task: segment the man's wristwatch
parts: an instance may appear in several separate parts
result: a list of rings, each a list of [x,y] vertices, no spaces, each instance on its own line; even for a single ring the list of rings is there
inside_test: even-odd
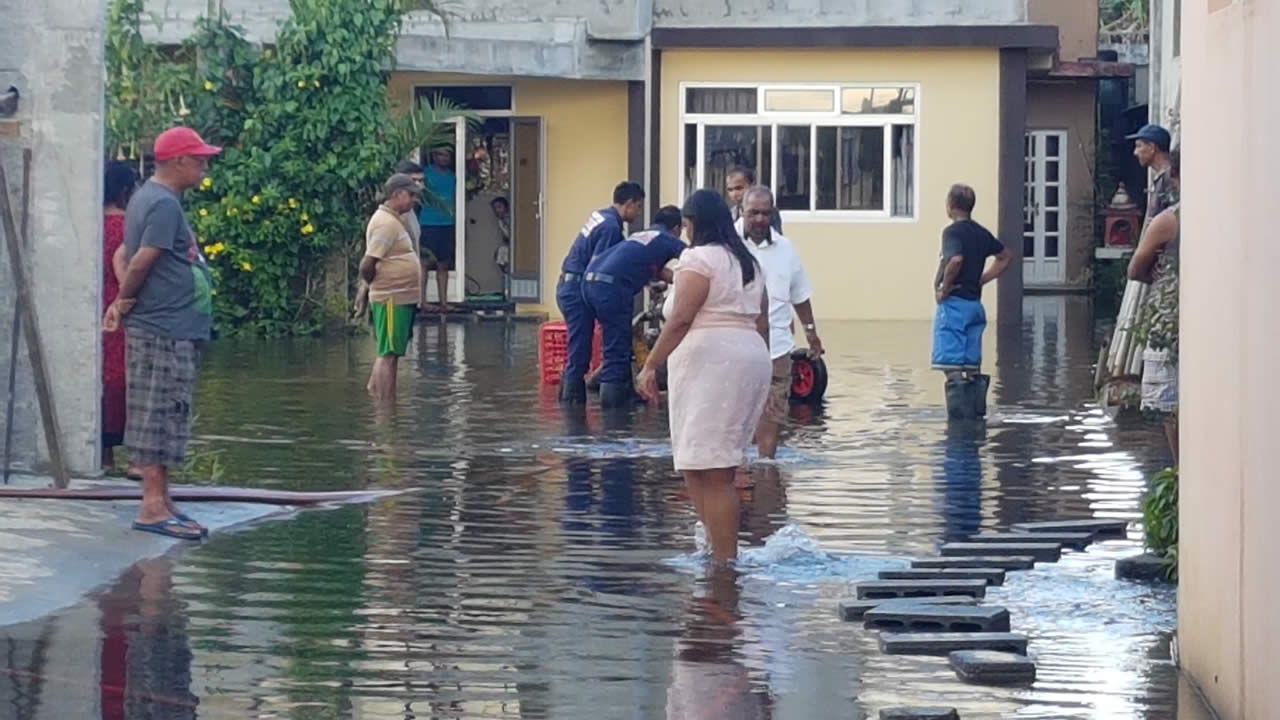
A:
[[[816,334],[816,324],[812,323],[803,325],[806,334]]]

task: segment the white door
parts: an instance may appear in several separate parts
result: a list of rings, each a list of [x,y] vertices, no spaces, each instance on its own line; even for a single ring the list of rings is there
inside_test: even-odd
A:
[[[1025,144],[1026,172],[1024,222],[1024,281],[1029,285],[1057,285],[1065,282],[1065,265],[1063,258],[1067,203],[1066,162],[1067,132],[1059,130],[1035,130],[1027,133]]]

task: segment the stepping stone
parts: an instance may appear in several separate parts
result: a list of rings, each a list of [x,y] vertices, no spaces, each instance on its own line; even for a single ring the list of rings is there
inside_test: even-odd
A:
[[[1025,655],[1028,641],[1025,635],[1009,633],[883,633],[880,637],[880,648],[885,654],[902,655],[920,655],[945,656],[960,650],[990,650],[1015,653]]]
[[[1129,521],[1121,519],[1088,519],[1084,520],[1075,520],[1022,523],[1014,524],[1011,528],[1014,532],[1035,534],[1042,533],[1065,532],[1091,532],[1101,537],[1126,537]]]
[[[868,611],[864,615],[866,629],[907,632],[947,633],[1010,632],[1010,614],[1005,608],[989,606],[972,607],[934,606],[919,604],[914,606],[881,606]]]
[[[1168,575],[1168,565],[1164,559],[1154,555],[1145,553],[1120,559],[1115,562],[1115,575],[1117,579],[1147,582],[1170,582]]]
[[[987,585],[986,580],[899,580],[895,581],[880,580],[859,582],[855,586],[857,599],[867,600],[876,599],[936,597],[951,596],[966,596],[974,598],[984,598]]]
[[[1014,570],[1029,570],[1034,568],[1036,558],[1029,556],[975,556],[971,557],[953,557],[913,559],[910,566],[914,569],[947,568],[999,568],[1007,571]]]
[[[881,580],[925,580],[948,579],[978,579],[985,580],[989,586],[1003,586],[1005,579],[1005,570],[996,568],[981,567],[977,568],[934,568],[899,570],[888,570],[878,573]]]
[[[954,596],[950,597],[902,598],[883,600],[861,600],[849,599],[840,602],[838,607],[839,615],[844,621],[855,621],[862,620],[866,612],[877,607],[899,607],[904,605],[909,607],[923,604],[953,606],[972,606],[977,604],[977,599],[968,597]]]
[[[935,707],[894,707],[881,710],[879,714],[880,720],[960,720],[960,716],[955,708]]]
[[[994,685],[1017,685],[1034,683],[1036,676],[1036,665],[1024,655],[995,651],[977,650],[952,652],[949,656],[950,665],[960,679],[967,682]]]
[[[1011,543],[1022,542],[1055,543],[1072,549],[1081,550],[1088,546],[1095,538],[1095,534],[1090,532],[1082,533],[1042,532],[1040,533],[985,533],[969,536],[966,541],[972,543]]]
[[[1061,543],[1009,542],[1007,543],[948,543],[941,546],[939,554],[949,557],[956,557],[982,555],[986,553],[997,553],[1003,556],[1013,555],[1022,556],[1031,556],[1038,562],[1057,562],[1061,555]]]

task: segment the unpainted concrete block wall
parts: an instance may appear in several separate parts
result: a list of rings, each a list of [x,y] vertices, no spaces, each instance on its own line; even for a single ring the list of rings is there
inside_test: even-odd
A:
[[[16,85],[22,94],[18,115],[20,137],[0,137],[0,157],[10,182],[10,200],[21,224],[22,147],[33,151],[30,246],[26,261],[67,462],[73,473],[87,474],[96,471],[99,442],[101,342],[100,337],[102,264],[103,50],[104,0],[0,0],[0,16],[6,18],[5,39],[0,44],[0,85]],[[19,344],[15,424],[15,457],[20,465],[39,467],[46,456],[25,345]],[[0,254],[0,426],[8,387],[15,287],[7,252]]]

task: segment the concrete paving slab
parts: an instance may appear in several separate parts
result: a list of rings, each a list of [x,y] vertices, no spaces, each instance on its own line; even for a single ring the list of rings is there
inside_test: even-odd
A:
[[[918,632],[939,633],[1010,632],[1010,615],[1006,608],[991,606],[961,607],[920,604],[915,606],[877,607],[866,612],[864,616],[866,629],[905,632]]]
[[[1038,562],[1056,562],[1061,558],[1061,544],[1053,543],[1011,542],[1005,543],[965,543],[948,543],[940,546],[940,554],[947,557],[964,557],[981,555],[985,553],[1003,556],[1031,556]]]
[[[885,654],[904,655],[921,655],[946,656],[958,650],[992,650],[1026,655],[1027,639],[1024,635],[1009,633],[885,633],[880,636],[880,648]]]
[[[976,598],[984,598],[987,585],[985,580],[904,580],[892,581],[881,580],[860,582],[855,585],[857,599],[915,598],[937,596],[966,596]]]
[[[116,579],[121,572],[140,560],[165,554],[180,545],[195,547],[199,542],[177,540],[133,530],[130,526],[137,512],[138,502],[0,499],[0,557],[0,626],[25,622],[75,604],[85,594]],[[182,509],[209,529],[212,535],[270,516],[291,514],[293,508],[246,503],[188,503]],[[14,485],[47,486],[48,479],[27,478],[14,478]]]
[[[1147,582],[1170,582],[1168,576],[1168,564],[1160,557],[1145,553],[1120,559],[1115,562],[1115,575],[1117,579]]]
[[[892,570],[881,571],[878,576],[883,580],[926,580],[949,579],[978,579],[986,581],[989,586],[1000,586],[1004,584],[1006,574],[1003,569],[995,568],[922,568],[920,569]]]
[[[876,599],[864,600],[848,599],[840,602],[838,606],[838,613],[843,620],[850,621],[862,620],[866,612],[876,607],[887,607],[910,606],[922,604],[957,606],[972,606],[977,604],[977,598],[955,596],[944,597]]]
[[[882,709],[879,714],[880,720],[960,720],[960,716],[955,708],[941,707],[894,707]]]
[[[1095,534],[1091,532],[1042,532],[1038,533],[985,533],[969,536],[965,541],[972,543],[998,543],[1023,542],[1056,543],[1068,548],[1079,550],[1086,548],[1095,538]]]
[[[1129,521],[1121,519],[1085,519],[1083,520],[1069,520],[1042,522],[1018,523],[1011,526],[1011,531],[1031,534],[1061,532],[1091,532],[1100,537],[1126,537]]]
[[[944,568],[999,568],[1007,571],[1016,570],[1032,570],[1035,565],[1035,558],[1030,556],[973,556],[965,557],[922,558],[911,560],[912,569]]]
[[[1034,683],[1036,676],[1036,667],[1033,661],[1021,654],[993,651],[977,650],[952,652],[949,656],[950,665],[960,679],[967,682],[992,685],[1017,685]]]

